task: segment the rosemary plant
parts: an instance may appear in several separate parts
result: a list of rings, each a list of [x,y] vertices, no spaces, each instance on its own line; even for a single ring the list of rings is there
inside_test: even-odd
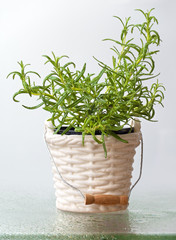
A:
[[[155,115],[155,105],[160,104],[163,106],[162,102],[164,98],[164,87],[156,79],[159,74],[154,75],[155,62],[152,56],[160,51],[156,48],[160,45],[161,40],[159,34],[154,28],[158,21],[155,16],[151,15],[152,10],[145,12],[139,9],[137,10],[144,15],[144,22],[137,24],[130,23],[130,17],[123,21],[119,16],[114,16],[122,23],[122,30],[120,40],[107,39],[115,44],[112,48],[114,55],[112,58],[112,66],[109,66],[101,61],[96,59],[101,68],[98,74],[92,74],[86,73],[86,63],[81,70],[76,70],[75,63],[68,60],[62,63],[63,58],[68,59],[67,56],[56,57],[54,53],[50,56],[44,55],[47,63],[51,64],[52,68],[51,72],[45,77],[41,85],[37,85],[31,82],[30,74],[34,74],[37,78],[41,76],[35,71],[26,71],[26,67],[30,64],[25,65],[22,61],[17,63],[20,65],[21,71],[14,71],[7,76],[12,75],[13,79],[17,76],[21,79],[23,88],[14,94],[13,101],[18,102],[16,97],[21,94],[28,94],[31,96],[38,96],[39,104],[33,107],[23,106],[28,109],[36,109],[41,107],[45,110],[51,112],[51,117],[47,120],[52,122],[56,129],[56,134],[63,125],[67,127],[62,134],[64,134],[72,128],[77,132],[82,132],[82,141],[84,145],[84,139],[86,134],[91,134],[93,138],[97,143],[102,144],[107,157],[106,145],[105,145],[104,136],[111,135],[121,141],[127,142],[113,132],[120,130],[126,125],[128,125],[130,120],[136,117],[152,121]],[[101,131],[101,139],[96,136],[96,130]],[[151,80],[151,84],[147,84],[148,80]]]

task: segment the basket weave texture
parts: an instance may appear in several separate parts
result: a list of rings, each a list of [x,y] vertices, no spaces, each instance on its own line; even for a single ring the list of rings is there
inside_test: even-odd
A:
[[[53,176],[56,198],[56,207],[61,210],[76,212],[110,212],[124,210],[128,207],[127,206],[115,205],[111,205],[107,206],[94,204],[90,205],[85,205],[83,197],[76,191],[62,181],[56,168],[57,167],[64,180],[80,190],[84,193],[93,194],[127,195],[129,195],[131,183],[133,159],[135,153],[135,149],[140,143],[141,137],[140,124],[138,121],[134,126],[134,133],[123,134],[122,138],[128,141],[128,143],[123,143],[111,136],[105,137],[106,146],[108,154],[106,159],[104,155],[104,150],[101,144],[96,143],[90,134],[85,137],[85,146],[82,145],[82,135],[65,135],[53,134],[54,131],[51,122],[45,122],[45,130],[46,128],[45,139],[48,147],[55,164],[52,163]]]

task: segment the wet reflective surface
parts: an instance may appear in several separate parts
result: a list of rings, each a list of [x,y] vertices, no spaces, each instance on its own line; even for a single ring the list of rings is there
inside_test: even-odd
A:
[[[176,193],[172,192],[166,194],[164,193],[133,193],[130,200],[130,205],[127,211],[119,213],[97,214],[82,214],[58,211],[55,207],[55,197],[53,192],[44,193],[25,191],[20,192],[16,191],[6,192],[5,191],[1,193],[0,200],[0,239],[7,239],[2,236],[9,236],[22,235],[26,236],[31,235],[55,236],[64,235],[72,235],[107,234],[133,234],[137,235],[139,234],[150,235],[154,234],[161,235],[174,235],[176,240]]]

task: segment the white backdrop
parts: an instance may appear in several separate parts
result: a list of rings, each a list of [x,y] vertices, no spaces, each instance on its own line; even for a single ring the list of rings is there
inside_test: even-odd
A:
[[[78,68],[82,67],[84,62],[87,62],[87,68],[89,72],[97,71],[97,63],[93,60],[92,55],[107,62],[111,62],[111,52],[109,49],[109,44],[100,40],[107,37],[118,38],[121,27],[120,23],[111,16],[117,15],[123,18],[130,16],[138,20],[142,18],[133,10],[140,7],[144,10],[155,8],[154,12],[159,21],[158,30],[163,41],[160,48],[161,51],[156,59],[157,71],[161,72],[160,81],[163,82],[167,89],[164,102],[165,108],[157,107],[157,113],[156,118],[160,121],[157,123],[151,123],[143,120],[142,127],[144,138],[144,162],[143,177],[135,191],[140,191],[148,189],[171,189],[175,188],[176,182],[176,177],[175,173],[176,165],[175,157],[176,153],[176,146],[175,141],[176,131],[175,124],[176,120],[175,105],[175,90],[176,86],[175,71],[175,39],[176,35],[175,28],[176,17],[175,13],[176,7],[176,1],[172,0],[76,0],[32,0],[28,1],[24,0],[1,0],[0,15],[0,85],[0,107],[1,111],[0,124],[1,147],[0,156],[0,189],[19,189],[25,186],[47,190],[52,189],[52,178],[51,173],[50,158],[43,139],[44,121],[49,115],[41,110],[30,111],[21,107],[21,103],[14,103],[11,96],[20,88],[21,84],[19,80],[5,79],[8,73],[18,68],[17,61],[23,60],[26,63],[31,63],[31,69],[38,71],[43,77],[46,72],[46,68],[43,64],[44,60],[41,56],[44,54],[50,54],[52,50],[57,55],[69,55],[71,59],[77,64]],[[137,178],[139,168],[140,152],[138,149],[135,159],[135,165],[134,179]],[[31,98],[24,98],[25,103],[30,105]]]

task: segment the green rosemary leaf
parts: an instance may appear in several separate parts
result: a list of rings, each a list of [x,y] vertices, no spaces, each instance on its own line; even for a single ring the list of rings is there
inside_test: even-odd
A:
[[[109,130],[112,131],[118,131],[122,129],[124,127],[122,126],[117,126],[119,127],[113,126],[109,125],[111,126],[107,127],[108,132]],[[114,120],[113,122],[114,126],[116,123]]]
[[[123,26],[124,28],[125,25],[122,20],[119,16],[112,16],[114,17],[118,19],[119,19]]]
[[[67,108],[71,108],[76,106],[78,104],[84,100],[84,97],[82,97],[80,98],[68,106],[67,107]]]
[[[144,13],[144,11],[140,9],[135,9],[136,11],[140,11],[146,18],[146,13]]]
[[[22,105],[24,108],[32,110],[32,109],[36,109],[42,106],[44,103],[43,102],[35,106],[30,107],[23,105]]]
[[[82,144],[84,147],[85,138],[85,134],[86,136],[85,132],[82,132]]]
[[[63,135],[67,133],[73,126],[71,125],[65,129],[62,133],[61,135]]]
[[[67,97],[68,96],[68,92],[64,92],[61,96],[62,97],[58,100],[57,104],[58,106],[62,104]]]
[[[126,44],[122,43],[119,41],[113,39],[107,38],[108,39],[103,39],[103,41],[111,41],[117,43],[117,44],[122,46],[126,46]]]
[[[56,131],[55,129],[54,134],[57,134],[61,128],[62,126],[62,125],[61,123],[58,127],[57,125]]]
[[[97,85],[98,82],[106,71],[106,70],[104,67],[99,74],[99,75],[92,79],[91,84],[92,86]]]
[[[104,137],[104,133],[102,133],[101,137],[102,135],[102,142],[105,155],[105,158],[107,158],[107,151]]]
[[[16,96],[19,96],[17,95],[28,93],[26,90],[22,89],[21,89],[13,95],[13,99],[15,102],[19,102],[20,101],[16,100]]]
[[[108,131],[109,134],[118,140],[124,143],[128,143],[129,142],[123,139],[117,134],[116,134],[113,132],[112,131]]]
[[[95,134],[95,132],[91,132],[92,135],[94,140],[99,144],[100,144],[104,143],[98,139]]]
[[[160,75],[160,73],[156,75],[151,76],[153,75],[149,76],[151,77],[146,78],[142,78],[139,80],[143,81],[155,78]]]
[[[37,75],[40,79],[41,77],[37,72],[31,71],[29,71],[25,73],[25,76],[30,73]]]
[[[62,68],[65,69],[70,65],[73,65],[74,69],[76,67],[75,63],[71,62],[66,63]]]
[[[84,74],[86,69],[86,62],[83,67],[81,72],[79,74],[75,80],[76,83]]]
[[[21,91],[17,92],[13,95],[13,99],[15,102],[19,102],[19,100],[16,100],[16,96],[17,96],[22,93],[19,92]]]
[[[47,64],[49,62],[54,66],[55,66],[55,62],[48,56],[47,55],[43,55],[43,57],[44,57],[48,60],[44,63]]]
[[[22,76],[20,72],[15,71],[10,73],[9,73],[6,78],[7,78],[11,75],[13,75],[13,80],[17,74],[21,79],[22,77]]]

